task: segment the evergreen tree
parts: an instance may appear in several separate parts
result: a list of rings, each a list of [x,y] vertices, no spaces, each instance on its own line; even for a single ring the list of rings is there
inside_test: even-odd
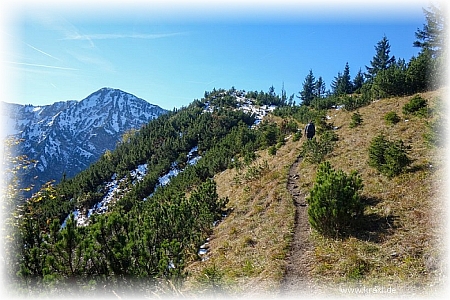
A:
[[[394,56],[390,56],[390,45],[388,40],[385,35],[382,40],[378,42],[376,46],[375,45],[376,54],[373,58],[371,62],[371,67],[366,66],[367,72],[366,76],[368,80],[373,80],[378,73],[383,70],[387,70],[390,66],[396,60]]]
[[[348,63],[346,63],[344,70],[344,71],[341,75],[340,71],[332,83],[333,94],[336,95],[343,95],[352,93],[353,89],[353,87],[350,76],[350,72]]]
[[[270,87],[269,88],[269,89],[268,93],[270,97],[274,97],[276,96],[275,91],[275,89],[273,85]]]
[[[299,92],[300,96],[296,96],[302,100],[302,104],[306,106],[309,106],[314,98],[316,94],[315,90],[316,84],[316,80],[313,74],[313,70],[310,70],[303,83],[303,87],[302,91]]]
[[[342,77],[342,87],[345,94],[349,94],[352,92],[353,88],[350,75],[350,71],[348,63],[348,61],[345,66],[344,71]]]
[[[406,152],[411,148],[404,145],[402,140],[389,141],[382,133],[372,139],[369,149],[369,160],[368,162],[369,166],[376,168],[379,172],[385,175],[390,178],[394,177],[398,175],[404,171],[412,162]]]
[[[61,229],[59,221],[55,219],[50,227],[50,233],[46,238],[46,249],[44,274],[51,278],[53,273],[58,275],[71,278],[77,275],[81,275],[85,265],[87,257],[83,251],[86,244],[83,240],[80,232],[84,229],[76,226],[76,221],[72,213],[66,222],[65,228]]]
[[[432,84],[433,80],[433,60],[431,54],[429,50],[425,49],[420,53],[418,57],[413,57],[410,61],[406,73],[406,79],[410,94],[411,93],[423,92]]]
[[[433,57],[440,56],[442,52],[445,48],[446,42],[446,34],[445,30],[447,25],[446,20],[443,9],[437,6],[431,5],[429,10],[423,9],[426,19],[427,23],[423,25],[423,30],[417,29],[415,35],[417,39],[413,44],[415,47],[419,47],[423,50],[429,50]]]
[[[391,96],[399,96],[407,94],[409,92],[406,83],[406,77],[407,65],[403,59],[399,59],[398,61],[391,64],[389,68],[384,70],[380,70],[377,75],[374,79],[372,83],[372,90],[373,96],[380,98]]]
[[[353,92],[359,92],[362,87],[364,83],[364,76],[362,71],[361,68],[360,68],[358,72],[353,81]]]
[[[286,91],[284,87],[284,82],[282,83],[281,96],[281,101],[282,105],[285,105],[287,102],[287,96]]]
[[[324,81],[322,77],[320,75],[317,81],[316,80],[315,89],[315,96],[318,98],[322,98],[325,96],[326,90],[326,86]]]
[[[342,76],[341,72],[338,72],[337,76],[334,77],[334,79],[331,84],[332,94],[335,95],[340,95],[341,93],[340,88],[342,80]]]
[[[417,29],[416,36],[417,40],[412,44],[416,47],[421,47],[422,51],[421,55],[424,54],[424,58],[429,56],[430,58],[426,72],[427,83],[427,87],[434,89],[446,84],[447,51],[446,47],[447,43],[447,21],[443,11],[443,6],[439,7],[431,5],[430,10],[424,10],[427,22],[428,23],[424,25],[422,30]]]
[[[335,171],[327,160],[319,165],[316,177],[316,181],[307,200],[309,205],[308,210],[309,221],[312,227],[322,234],[327,236],[334,237],[339,236],[356,224],[356,220],[363,214],[364,207],[361,200],[360,192],[363,187],[362,180],[355,170],[349,176],[341,170]]]

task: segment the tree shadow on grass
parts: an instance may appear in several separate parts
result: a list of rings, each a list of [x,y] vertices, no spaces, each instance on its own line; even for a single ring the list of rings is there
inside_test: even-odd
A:
[[[394,230],[398,228],[398,217],[388,212],[387,215],[382,215],[378,213],[372,212],[370,213],[366,213],[358,217],[355,221],[353,225],[345,234],[348,237],[354,237],[361,240],[374,242],[379,243],[384,241],[386,237],[392,234]],[[382,201],[381,199],[372,197],[364,197],[362,200],[365,207],[370,206],[374,206]]]

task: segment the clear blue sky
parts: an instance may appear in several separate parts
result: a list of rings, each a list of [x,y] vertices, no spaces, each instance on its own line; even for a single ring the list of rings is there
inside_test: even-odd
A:
[[[14,15],[2,29],[2,72],[12,96],[1,100],[23,104],[43,105],[66,100],[80,100],[102,87],[118,88],[167,109],[187,105],[194,99],[201,99],[205,91],[234,86],[238,89],[267,91],[272,84],[279,94],[283,83],[288,96],[301,90],[304,79],[311,68],[316,78],[322,76],[328,88],[336,75],[349,63],[352,80],[360,68],[364,72],[375,54],[375,46],[386,34],[391,46],[391,54],[407,61],[420,50],[412,46],[417,28],[422,29],[425,19],[422,7],[428,8],[429,2],[400,1],[395,5],[389,3],[368,1],[363,3],[318,1],[316,6],[302,1],[297,2],[281,0],[277,2],[264,2],[255,6],[257,2],[231,1],[226,6],[223,1],[213,5],[199,2],[191,6],[171,1],[151,5],[140,2],[114,2],[98,1],[94,7],[85,1],[82,6],[69,1],[65,7],[58,7],[58,3],[44,2],[40,5],[20,5],[11,9]]]

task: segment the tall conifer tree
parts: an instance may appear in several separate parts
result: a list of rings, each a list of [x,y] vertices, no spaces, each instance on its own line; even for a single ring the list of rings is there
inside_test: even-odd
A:
[[[364,77],[361,69],[359,69],[359,70],[353,81],[353,92],[355,92],[359,90],[363,85],[364,83]]]
[[[315,93],[316,97],[321,98],[323,98],[325,95],[326,90],[326,86],[324,81],[322,77],[320,75],[317,81],[316,80],[315,89]]]
[[[353,90],[353,85],[351,81],[350,74],[349,66],[347,61],[344,70],[343,74],[339,72],[332,83],[333,94],[338,95],[350,94]]]
[[[415,47],[419,47],[423,50],[429,50],[433,57],[439,56],[441,52],[445,47],[446,42],[445,39],[446,35],[445,33],[445,29],[447,25],[445,16],[442,10],[438,7],[431,5],[429,10],[424,9],[424,11],[427,23],[423,25],[423,30],[417,29],[415,35],[417,39],[413,44]]]
[[[314,76],[312,70],[310,70],[304,81],[302,91],[299,92],[300,96],[296,96],[302,100],[302,104],[306,106],[309,106],[312,100],[314,99],[315,95],[315,91],[316,81]]]
[[[376,76],[379,71],[386,70],[390,67],[392,63],[396,60],[394,56],[390,56],[390,45],[388,40],[386,36],[384,36],[381,41],[379,41],[375,47],[376,53],[371,62],[370,61],[371,66],[366,66],[367,72],[366,76],[368,80],[372,80]]]

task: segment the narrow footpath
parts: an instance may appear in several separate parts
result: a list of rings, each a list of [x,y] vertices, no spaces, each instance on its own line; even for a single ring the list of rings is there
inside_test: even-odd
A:
[[[289,172],[287,184],[287,188],[292,196],[296,209],[293,239],[290,251],[287,258],[287,264],[284,277],[281,286],[280,296],[295,296],[316,294],[317,292],[314,287],[309,274],[312,267],[310,258],[313,250],[313,246],[310,240],[310,226],[308,221],[307,206],[305,195],[301,193],[299,186],[299,181],[298,166],[302,158],[299,156],[291,166]]]

